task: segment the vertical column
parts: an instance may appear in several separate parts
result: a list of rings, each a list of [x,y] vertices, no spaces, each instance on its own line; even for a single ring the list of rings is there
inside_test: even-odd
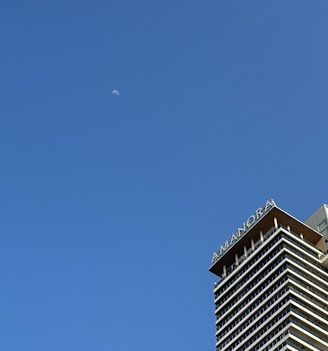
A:
[[[274,217],[274,225],[277,230],[278,227],[278,222],[276,217]]]
[[[260,232],[260,240],[263,241],[263,233],[261,229]]]

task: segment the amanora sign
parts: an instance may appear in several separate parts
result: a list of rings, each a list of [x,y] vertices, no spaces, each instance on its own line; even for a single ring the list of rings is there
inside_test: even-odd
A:
[[[265,215],[272,208],[276,206],[276,205],[273,199],[269,199],[263,206],[256,210],[255,214],[251,215],[243,224],[242,226],[238,228],[234,234],[213,254],[212,263],[214,263],[225,253],[242,237],[259,221],[261,217]]]

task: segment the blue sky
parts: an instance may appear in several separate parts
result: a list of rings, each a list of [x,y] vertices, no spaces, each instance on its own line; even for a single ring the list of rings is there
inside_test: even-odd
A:
[[[215,338],[212,291],[215,276],[207,272],[213,252],[246,219],[271,196],[280,207],[303,220],[328,199],[326,184],[327,165],[326,152],[328,104],[327,0],[228,1],[131,1],[9,1],[0,2],[0,75],[0,195],[1,199],[0,244],[0,349],[8,351],[61,351],[190,350],[214,350]],[[120,91],[119,97],[111,93],[114,88]]]

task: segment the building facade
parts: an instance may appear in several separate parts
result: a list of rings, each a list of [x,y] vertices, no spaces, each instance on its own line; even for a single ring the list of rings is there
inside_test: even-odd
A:
[[[328,205],[323,205],[305,222],[300,221],[276,206],[274,200],[269,200],[251,216],[243,224],[214,254],[210,271],[220,278],[214,287],[216,326],[216,351],[262,351],[285,350],[296,351],[301,350],[328,351],[328,257],[327,253],[328,231]]]

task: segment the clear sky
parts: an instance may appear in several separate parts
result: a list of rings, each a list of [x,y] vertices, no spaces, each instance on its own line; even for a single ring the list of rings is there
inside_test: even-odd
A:
[[[213,252],[250,215],[269,198],[273,197],[279,206],[303,221],[328,199],[327,183],[328,77],[328,0],[225,1],[83,0],[36,1],[2,0],[0,4],[0,164],[0,349],[7,351],[154,351],[209,351],[215,349],[212,288],[216,277],[207,271]]]

